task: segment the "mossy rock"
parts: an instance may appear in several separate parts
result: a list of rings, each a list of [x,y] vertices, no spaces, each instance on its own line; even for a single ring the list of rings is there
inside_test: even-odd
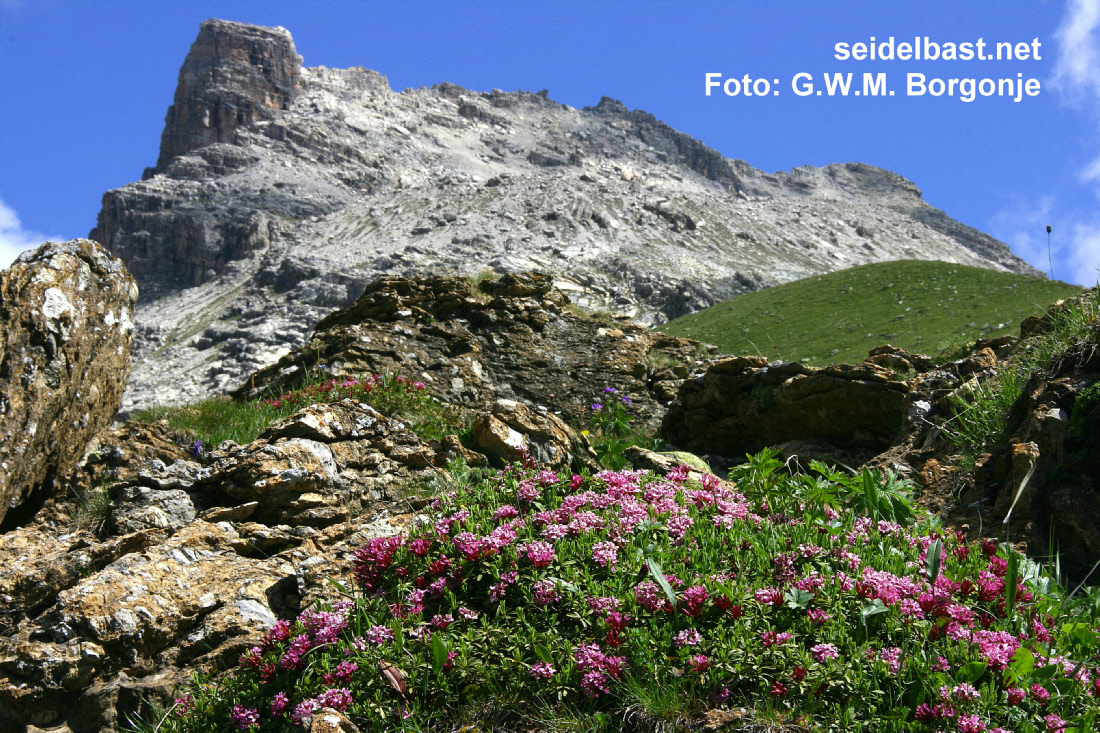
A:
[[[686,465],[693,470],[703,473],[714,475],[712,470],[706,462],[695,454],[684,451],[670,451],[666,452],[662,452],[661,455],[669,456]]]

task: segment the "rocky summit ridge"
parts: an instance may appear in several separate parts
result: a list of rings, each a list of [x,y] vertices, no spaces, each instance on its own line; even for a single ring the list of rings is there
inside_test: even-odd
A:
[[[577,109],[552,101],[546,92],[474,92],[449,83],[395,93],[381,74],[365,69],[304,68],[289,32],[212,19],[205,22],[182,67],[156,164],[141,180],[106,193],[92,238],[121,258],[142,288],[135,319],[135,366],[123,410],[234,388],[251,371],[264,367],[307,340],[313,324],[337,307],[348,306],[374,277],[538,270],[552,274],[558,287],[583,308],[620,311],[643,323],[657,323],[763,286],[856,265],[891,259],[934,259],[1039,275],[1001,243],[926,204],[917,186],[890,171],[855,163],[767,174],[740,160],[731,160],[649,115],[605,96],[596,106]]]

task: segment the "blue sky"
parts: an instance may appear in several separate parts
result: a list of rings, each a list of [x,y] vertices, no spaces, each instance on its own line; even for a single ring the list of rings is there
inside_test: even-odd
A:
[[[1009,244],[1016,253],[1048,272],[1046,224],[1053,226],[1053,267],[1056,278],[1095,286],[1100,249],[1100,0],[990,2],[770,0],[708,2],[374,2],[306,1],[0,0],[0,254],[0,266],[6,266],[18,250],[49,238],[84,237],[94,225],[103,192],[135,180],[156,160],[160,133],[179,69],[202,20],[213,17],[288,28],[307,66],[365,66],[386,75],[395,91],[447,81],[475,90],[549,90],[552,99],[577,107],[595,105],[603,94],[645,111],[732,157],[770,172],[800,166],[859,161],[890,169],[917,183],[929,203]],[[866,42],[874,35],[876,46],[893,35],[896,47],[919,36],[939,45],[984,42],[988,54],[1000,43],[1039,43],[1039,60],[837,60],[835,44]],[[1038,79],[1040,93],[1017,100],[995,95],[963,102],[957,87],[954,96],[908,95],[908,74],[924,74],[926,79]],[[707,73],[768,80],[769,96],[727,96],[718,88],[705,95]],[[795,95],[790,82],[804,72],[823,90],[823,75],[852,72],[854,80],[850,95]],[[855,97],[865,73],[883,74],[894,96]]]

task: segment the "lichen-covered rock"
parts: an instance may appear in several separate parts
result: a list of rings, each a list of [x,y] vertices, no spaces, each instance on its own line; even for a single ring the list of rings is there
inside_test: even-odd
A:
[[[254,443],[212,451],[208,457],[214,462],[191,490],[203,496],[206,503],[229,506],[255,504],[248,517],[263,524],[322,527],[342,521],[358,506],[401,496],[413,483],[428,484],[442,475],[437,463],[445,465],[446,459],[397,421],[386,418],[367,405],[348,400],[338,403],[314,405],[303,409],[267,429]]]
[[[93,435],[111,421],[118,409],[131,367],[132,314],[139,290],[121,262],[90,240],[74,240],[61,243],[47,242],[35,250],[22,254],[9,269],[0,273],[0,518],[29,499],[50,477],[73,467]]]
[[[736,357],[715,362],[702,376],[681,385],[679,396],[664,418],[663,431],[671,442],[691,452],[736,458],[794,440],[822,440],[841,448],[885,450],[903,427],[909,404],[907,383],[894,380],[891,370],[867,362],[857,365],[840,364],[819,369],[795,363],[768,364],[764,358]]]
[[[509,463],[522,460],[524,452],[539,463],[555,470],[579,469],[582,465],[598,471],[595,454],[588,442],[558,417],[544,408],[537,410],[512,400],[497,400],[489,411],[479,413],[472,426],[473,448],[499,462]]]
[[[88,577],[60,591],[48,611],[22,621],[13,635],[0,641],[0,717],[32,716],[47,723],[72,712],[70,695],[80,693],[94,681],[108,681],[123,669],[131,676],[151,675],[166,666],[190,664],[212,668],[235,661],[245,642],[273,623],[280,613],[297,610],[297,584],[283,582],[295,575],[294,565],[284,558],[258,560],[241,557],[232,548],[239,535],[229,525],[194,522],[165,541],[126,553]]]
[[[661,334],[623,320],[589,317],[570,311],[567,298],[546,274],[534,273],[511,274],[481,284],[479,294],[464,277],[383,277],[370,284],[354,305],[319,321],[310,344],[283,357],[277,364],[253,374],[235,394],[238,399],[277,393],[322,364],[334,378],[379,373],[403,374],[423,382],[433,395],[446,402],[484,409],[499,399],[525,402],[577,425],[585,421],[589,406],[608,385],[631,397],[630,414],[641,422],[655,426],[682,379],[708,361],[708,349],[695,341]]]

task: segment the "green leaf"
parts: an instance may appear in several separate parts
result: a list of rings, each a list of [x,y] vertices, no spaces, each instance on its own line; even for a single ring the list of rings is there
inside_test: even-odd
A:
[[[647,558],[646,562],[650,574],[662,589],[667,597],[673,609],[677,608],[677,599],[673,590],[665,578],[660,565],[651,558]]]
[[[939,575],[940,571],[942,547],[942,540],[938,538],[929,546],[926,555],[926,559],[927,573],[930,584],[934,584]]]
[[[980,678],[988,668],[988,664],[983,661],[972,661],[961,668],[956,675],[956,680],[960,682],[972,683]]]
[[[1016,603],[1017,585],[1019,577],[1019,556],[1009,544],[1005,543],[1003,546],[1007,555],[1007,570],[1005,580],[1006,602],[1006,617],[1012,618]]]
[[[876,519],[881,518],[879,498],[879,494],[875,479],[876,477],[872,471],[865,471],[861,475],[865,501],[868,514],[871,518]]]
[[[808,609],[815,597],[815,593],[795,588],[788,591],[784,594],[784,598],[787,602],[787,606],[792,609],[799,609],[803,610]]]
[[[1047,665],[1033,671],[1029,676],[1029,683],[1050,681],[1061,669],[1060,665],[1055,665]]]
[[[1034,655],[1028,648],[1020,647],[1014,653],[1012,657],[1012,661],[1009,666],[1010,671],[1019,678],[1030,674],[1034,668]]]
[[[539,659],[547,664],[553,664],[553,658],[548,648],[542,645],[536,644],[534,650]]]
[[[1062,630],[1066,635],[1071,637],[1079,644],[1086,649],[1090,649],[1097,643],[1097,634],[1087,623],[1067,623],[1062,626]]]
[[[907,700],[909,708],[915,710],[917,706],[924,702],[927,697],[927,691],[919,679],[909,685]]]
[[[889,611],[881,599],[876,599],[864,605],[861,609],[861,615],[864,621],[871,617]]]
[[[433,666],[436,676],[441,673],[447,660],[448,648],[440,633],[432,634],[432,644]]]

